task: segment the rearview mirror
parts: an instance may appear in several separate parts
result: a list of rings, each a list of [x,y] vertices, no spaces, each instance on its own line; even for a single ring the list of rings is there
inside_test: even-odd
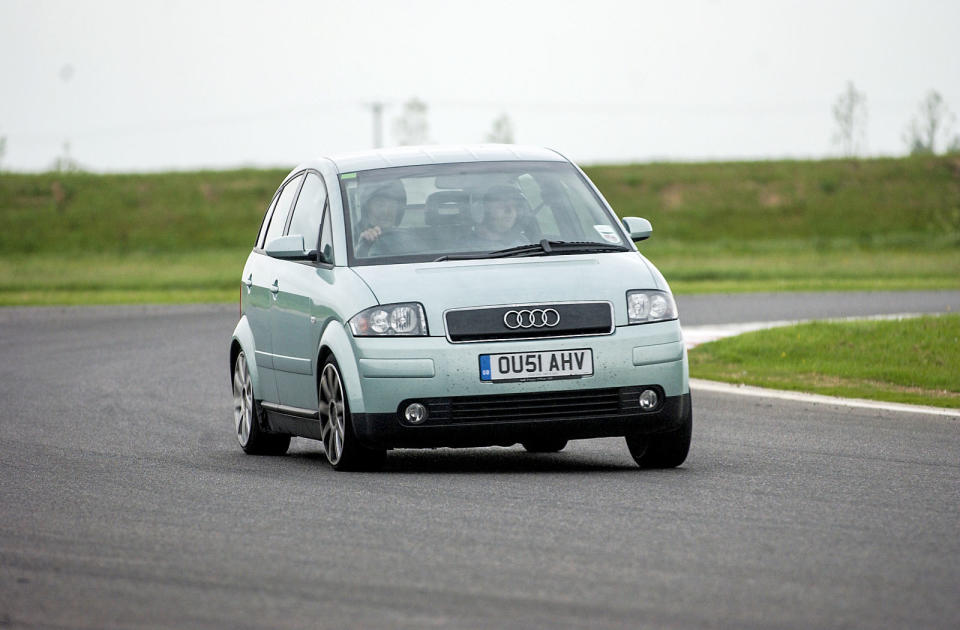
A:
[[[632,240],[637,241],[641,241],[650,238],[652,231],[652,226],[649,221],[643,218],[635,217],[624,217],[622,221]]]
[[[302,235],[289,235],[276,238],[267,243],[265,250],[267,255],[275,258],[289,260],[316,260],[317,255],[316,251],[305,251],[304,244],[304,239]]]

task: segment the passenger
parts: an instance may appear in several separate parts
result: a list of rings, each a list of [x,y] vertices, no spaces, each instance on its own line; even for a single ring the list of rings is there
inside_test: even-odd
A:
[[[402,218],[406,203],[406,194],[404,186],[398,181],[393,181],[374,190],[361,206],[361,219],[357,229],[359,233],[358,242],[359,246],[368,248],[371,244],[379,239],[385,229],[396,227]]]
[[[525,205],[520,191],[513,187],[502,185],[489,188],[483,199],[483,220],[474,229],[477,242],[483,248],[500,249],[523,244],[528,242],[519,229],[518,220],[520,214]]]

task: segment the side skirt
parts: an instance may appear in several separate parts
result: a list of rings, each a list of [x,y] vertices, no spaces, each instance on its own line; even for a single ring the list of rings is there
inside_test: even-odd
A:
[[[300,408],[264,402],[260,404],[266,413],[271,432],[315,439],[321,439],[321,429],[318,412]]]

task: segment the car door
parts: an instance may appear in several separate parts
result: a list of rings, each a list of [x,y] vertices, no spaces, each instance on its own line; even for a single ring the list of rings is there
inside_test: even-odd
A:
[[[278,402],[271,322],[271,310],[276,297],[277,266],[282,262],[266,255],[264,248],[267,242],[282,235],[294,200],[304,179],[302,172],[285,183],[275,197],[275,202],[265,219],[258,241],[245,269],[242,281],[247,292],[245,313],[253,335],[255,347],[255,360],[260,372],[261,399],[270,402]]]
[[[271,311],[271,328],[273,344],[273,356],[280,403],[286,406],[315,411],[317,402],[315,367],[317,349],[313,331],[317,321],[315,300],[324,293],[324,287],[333,265],[314,261],[278,261],[278,290]],[[321,174],[312,171],[307,173],[287,226],[286,235],[303,235],[305,250],[318,251],[323,216],[328,209],[326,185]]]

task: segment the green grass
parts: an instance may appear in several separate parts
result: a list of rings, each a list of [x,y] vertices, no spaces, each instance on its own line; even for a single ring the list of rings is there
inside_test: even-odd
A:
[[[594,167],[586,171],[618,213],[646,217],[654,224],[654,233],[674,242],[719,244],[733,251],[756,242],[800,240],[812,249],[829,248],[844,241],[866,248],[898,245],[923,249],[941,241],[960,243],[960,155],[885,159],[679,164],[675,163]]]
[[[209,302],[237,300],[240,273],[249,247],[225,250],[199,250],[193,253],[55,253],[0,256],[0,306],[22,305]],[[952,252],[860,252],[854,255],[806,253],[794,253],[788,257],[778,253],[734,255],[714,252],[701,247],[651,257],[666,276],[676,293],[771,291],[816,291],[928,289],[960,288],[960,256]]]
[[[0,256],[0,305],[106,304],[141,303],[223,302],[239,299],[239,280],[248,250],[202,250],[189,255],[162,253],[102,254],[91,253],[67,254],[33,254],[9,258]]]
[[[646,216],[654,225],[654,238],[640,244],[642,251],[661,269],[677,293],[807,290],[930,289],[960,288],[960,156],[889,159],[599,166],[585,169],[621,216]],[[269,201],[285,170],[240,170],[236,171],[124,175],[62,174],[0,174],[0,305],[234,300],[238,274]]]
[[[818,291],[960,289],[960,250],[953,247],[918,249],[862,249],[854,247],[819,250],[806,249],[796,243],[762,243],[772,248],[731,252],[704,244],[679,245],[655,247],[651,244],[639,243],[641,251],[661,269],[675,293],[743,292],[752,291]]]
[[[0,305],[213,302],[237,300],[239,276],[266,207],[286,171],[245,170],[224,172],[164,173],[135,175],[49,174],[32,175],[0,174],[0,215],[9,229],[0,232]]]
[[[960,408],[960,314],[890,321],[818,322],[758,331],[704,344],[693,349],[689,354],[691,377],[780,389],[805,391],[831,395],[955,408]]]
[[[267,205],[286,172],[244,170],[240,171],[144,174],[132,175],[97,175],[81,173],[28,175],[0,174],[0,211],[6,228],[0,232],[0,251],[4,254],[82,253],[89,252],[119,254],[154,252],[191,255],[197,251],[248,248],[255,236]]]

